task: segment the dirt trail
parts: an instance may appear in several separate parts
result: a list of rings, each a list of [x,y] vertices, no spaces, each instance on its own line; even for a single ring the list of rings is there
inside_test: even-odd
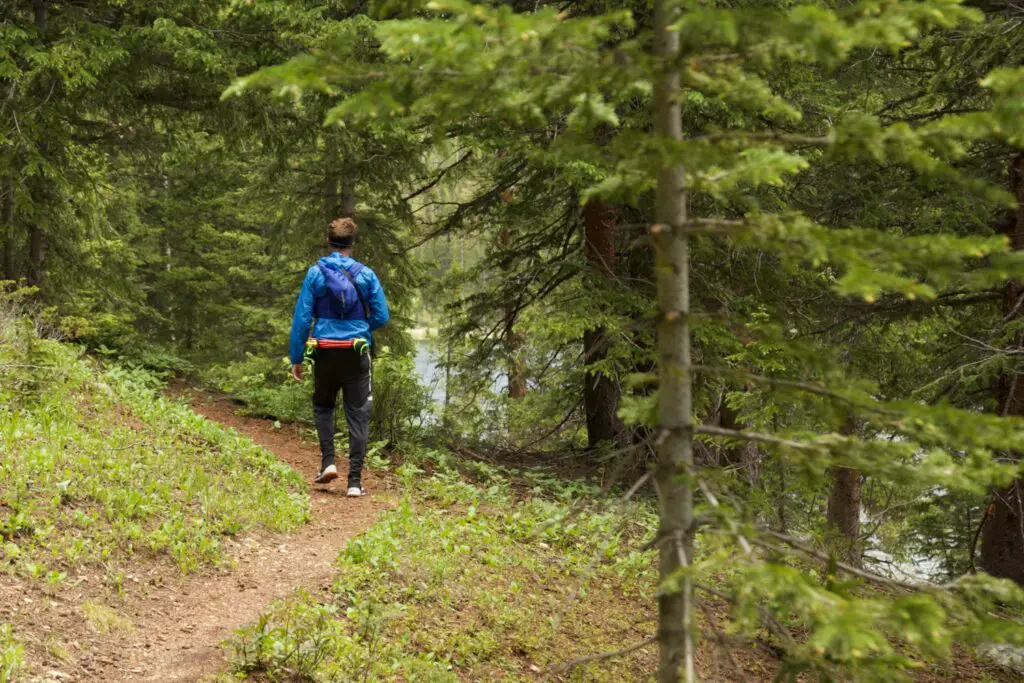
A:
[[[228,653],[219,646],[236,629],[255,621],[266,606],[300,586],[314,592],[329,590],[333,574],[331,565],[348,539],[368,528],[387,505],[387,481],[368,472],[363,481],[371,495],[358,499],[345,498],[344,476],[329,485],[311,488],[311,521],[290,535],[253,534],[239,539],[234,556],[238,564],[233,571],[184,579],[171,579],[119,611],[133,622],[133,628],[112,633],[99,648],[86,657],[85,671],[95,677],[88,680],[184,682],[202,681],[226,669]],[[244,434],[296,469],[311,481],[319,464],[318,447],[301,439],[297,425],[285,425],[276,429],[269,421],[238,416],[230,402],[197,392],[188,392],[187,397],[196,412]]]

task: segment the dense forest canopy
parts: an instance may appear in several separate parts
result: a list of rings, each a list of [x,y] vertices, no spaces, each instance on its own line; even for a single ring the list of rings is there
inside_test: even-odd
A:
[[[1024,642],[1024,472],[1024,8],[1008,0],[919,0],[601,3],[286,0],[17,0],[0,7],[0,274],[4,290],[51,332],[123,363],[196,375],[274,416],[309,420],[304,388],[289,384],[282,358],[296,292],[334,216],[353,216],[361,227],[357,256],[377,271],[397,315],[377,346],[392,357],[373,424],[395,442],[427,438],[502,455],[576,459],[613,487],[658,499],[661,527],[647,548],[659,552],[660,681],[691,680],[701,592],[711,590],[734,606],[730,636],[749,637],[799,621],[804,637],[784,644],[786,667],[824,679],[889,680],[911,665],[910,651],[947,652],[951,643]],[[429,405],[411,376],[412,328],[425,328],[446,379],[442,405]]]

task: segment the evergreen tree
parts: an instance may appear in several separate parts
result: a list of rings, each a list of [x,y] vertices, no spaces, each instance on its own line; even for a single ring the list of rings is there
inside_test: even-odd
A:
[[[906,663],[880,633],[893,627],[923,648],[942,648],[952,633],[991,637],[999,628],[986,612],[988,590],[1011,594],[1006,585],[964,579],[946,594],[927,590],[889,600],[857,596],[833,578],[823,584],[790,566],[783,549],[807,550],[800,540],[758,527],[741,501],[725,492],[714,473],[695,467],[695,439],[758,442],[810,481],[821,481],[827,470],[856,471],[918,491],[936,486],[971,492],[1013,476],[1017,466],[994,457],[997,450],[1017,448],[1019,422],[879,395],[872,382],[851,376],[850,362],[833,348],[803,341],[769,308],[745,322],[726,309],[707,322],[691,307],[690,280],[723,248],[768,254],[780,277],[822,283],[830,292],[865,303],[940,300],[949,292],[983,292],[1021,274],[1021,264],[999,236],[901,232],[890,225],[828,225],[786,200],[801,172],[834,164],[886,164],[926,187],[957,188],[982,202],[1009,202],[1004,192],[960,172],[956,165],[969,145],[1017,139],[1020,122],[1013,119],[1022,73],[1000,71],[986,81],[993,94],[991,106],[972,113],[941,112],[917,125],[888,123],[869,111],[846,109],[836,121],[827,112],[803,112],[779,91],[793,72],[804,74],[808,91],[842,64],[881,50],[897,55],[922,33],[980,19],[979,14],[954,3],[887,3],[831,10],[817,6],[719,8],[658,3],[652,27],[642,14],[561,15],[545,7],[531,13],[453,2],[429,7],[444,16],[379,22],[377,32],[388,61],[384,78],[372,81],[353,62],[328,54],[285,65],[244,83],[319,89],[346,86],[334,112],[350,121],[427,120],[433,130],[466,136],[465,120],[484,131],[544,130],[554,141],[521,148],[528,164],[490,186],[499,193],[548,164],[589,171],[582,198],[647,207],[657,283],[658,395],[629,400],[622,411],[629,420],[651,420],[662,522],[655,544],[661,552],[661,680],[692,679],[698,577],[726,566],[739,577],[732,595],[739,621],[756,630],[766,603],[801,615],[810,630],[806,644],[785,643],[791,671],[835,672],[840,667],[860,678],[887,679]],[[712,384],[723,377],[763,388],[729,401],[748,425],[775,425],[774,433],[696,423],[694,414],[705,409]],[[896,583],[834,560],[829,571],[889,584]],[[613,126],[618,132],[607,145],[592,144],[597,126]],[[744,336],[740,351],[725,355],[720,351]],[[467,205],[460,203],[451,216],[463,221]],[[653,124],[642,123],[643,110],[653,111]],[[855,418],[864,428],[843,429]],[[736,568],[736,553],[748,562]]]

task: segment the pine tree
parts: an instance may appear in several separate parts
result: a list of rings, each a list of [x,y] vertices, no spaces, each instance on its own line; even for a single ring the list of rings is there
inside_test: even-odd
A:
[[[992,450],[1015,442],[1018,424],[940,406],[884,399],[860,379],[835,386],[843,365],[829,347],[804,343],[768,315],[706,323],[688,308],[689,260],[700,273],[711,272],[722,240],[734,250],[767,252],[780,274],[822,283],[835,294],[871,304],[884,295],[907,301],[937,298],[944,291],[978,291],[1019,273],[1020,265],[1000,239],[939,234],[907,237],[881,227],[825,226],[787,205],[788,178],[831,160],[882,161],[931,181],[963,188],[987,202],[1008,201],[1005,194],[965,177],[952,164],[968,143],[1015,136],[1016,126],[998,113],[1018,85],[1008,76],[996,83],[994,108],[960,116],[940,114],[918,126],[884,124],[868,112],[847,112],[838,122],[812,113],[809,118],[771,89],[769,78],[784,79],[788,67],[823,80],[834,66],[875,49],[898,52],[930,26],[947,27],[979,16],[952,3],[894,3],[835,12],[818,7],[713,9],[688,5],[675,21],[676,6],[659,5],[657,30],[622,13],[566,17],[544,8],[529,14],[456,2],[431,8],[447,16],[379,22],[377,32],[388,61],[386,77],[369,83],[352,63],[323,58],[312,72],[352,89],[338,101],[336,113],[350,120],[428,120],[432,129],[477,139],[529,128],[558,133],[552,145],[521,137],[529,164],[512,182],[523,182],[532,167],[588,168],[590,184],[582,197],[648,208],[659,293],[657,311],[659,388],[656,407],[643,395],[624,404],[623,413],[631,421],[653,419],[652,434],[659,456],[655,479],[662,509],[662,529],[654,542],[662,554],[661,606],[662,680],[692,678],[695,576],[715,571],[723,557],[739,578],[731,595],[739,622],[756,629],[765,601],[801,615],[809,632],[807,644],[784,643],[791,669],[831,675],[840,667],[855,676],[885,679],[906,663],[878,633],[896,627],[926,647],[941,647],[947,633],[993,633],[995,626],[978,603],[982,582],[957,584],[964,609],[955,619],[925,592],[915,594],[913,620],[898,616],[911,602],[855,597],[835,583],[823,584],[779,561],[785,548],[807,550],[802,541],[754,526],[742,502],[720,487],[716,476],[693,466],[693,441],[757,442],[791,467],[821,481],[829,468],[869,472],[873,479],[974,491],[1013,475],[1014,467],[992,458]],[[694,412],[706,404],[716,376],[759,388],[736,402],[745,430],[694,423]],[[324,86],[300,73],[309,62],[284,66],[260,78],[277,88]],[[891,584],[849,564],[832,562],[832,571]],[[604,124],[618,131],[608,145],[592,145],[594,129]],[[852,411],[864,424],[864,438],[841,432]],[[649,127],[635,103],[638,97],[660,114]],[[689,357],[691,334],[700,341],[695,362]],[[753,431],[759,424],[776,424],[776,432]],[[898,442],[872,435],[898,432]],[[736,326],[750,339],[737,345]],[[731,346],[736,349],[725,357],[713,355]],[[827,619],[816,610],[831,603]],[[693,509],[698,490],[703,513]],[[464,203],[452,215],[464,220]],[[691,209],[684,214],[684,189]],[[672,44],[678,29],[678,58]]]

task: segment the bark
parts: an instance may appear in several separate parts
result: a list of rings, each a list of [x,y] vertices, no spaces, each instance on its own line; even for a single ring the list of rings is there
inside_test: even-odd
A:
[[[828,502],[827,513],[827,524],[846,538],[855,539],[859,537],[860,531],[861,491],[861,473],[857,470],[844,467],[837,467],[832,469],[832,486]]]
[[[515,302],[508,296],[504,306],[504,340],[508,366],[508,389],[510,398],[518,400],[526,396],[527,388],[527,382],[525,366],[522,357],[522,351],[523,341],[522,336],[515,328],[516,316]],[[508,229],[501,233],[501,246],[506,249],[511,243],[511,233]]]
[[[43,278],[43,264],[45,235],[41,224],[42,208],[45,204],[46,192],[43,186],[47,180],[42,176],[37,176],[33,181],[31,191],[34,209],[34,219],[29,227],[29,231],[26,248],[27,256],[26,280],[29,286],[41,286]],[[46,43],[47,23],[47,17],[46,4],[44,0],[33,0],[35,22],[42,41]],[[45,140],[40,147],[43,152],[47,151],[49,145]]]
[[[826,525],[839,537],[840,553],[845,561],[859,567],[862,561],[860,547],[860,526],[862,475],[860,471],[844,467],[834,467],[831,472],[832,482],[827,506]],[[853,435],[857,429],[854,422],[851,418],[839,431],[845,435]]]
[[[785,463],[782,458],[776,458],[778,479],[779,483],[778,493],[775,493],[778,507],[777,530],[781,533],[788,534],[788,493]]]
[[[46,208],[54,199],[53,187],[45,176],[34,176],[29,183],[29,192],[34,210],[28,228],[28,232],[25,246],[26,258],[26,281],[29,286],[41,287],[44,277],[44,265],[46,234],[43,223],[46,215]]]
[[[745,441],[724,449],[722,465],[743,470],[750,485],[757,486],[760,481],[760,471],[761,453],[756,443],[751,441]],[[730,407],[724,397],[719,412],[719,425],[723,428],[741,431],[749,426],[740,420],[737,411]]]
[[[324,170],[324,177],[322,187],[322,191],[324,206],[325,226],[335,219],[341,216],[342,204],[340,190],[340,174],[338,168],[337,144],[329,133],[324,139],[324,156],[323,160]]]
[[[2,196],[2,212],[3,240],[0,246],[4,250],[0,265],[2,272],[0,279],[17,280],[18,276],[15,259],[16,245],[14,230],[14,185],[12,177],[8,175],[3,178],[3,185],[0,189]]]
[[[656,224],[651,230],[654,244],[659,316],[657,343],[659,381],[657,459],[655,478],[660,498],[659,527],[659,572],[661,580],[677,579],[682,567],[689,564],[693,556],[693,491],[689,476],[694,474],[693,451],[692,390],[690,347],[689,243],[685,232],[686,212],[683,167],[678,165],[658,169],[655,214]],[[694,603],[692,579],[686,573],[673,590],[663,589],[658,596],[659,683],[675,683],[681,679],[689,683],[695,680],[694,641]],[[679,53],[679,35],[672,27],[679,14],[678,5],[667,0],[656,0],[654,6],[654,48],[660,72],[656,77],[653,102],[654,131],[662,138],[678,140],[682,138],[679,73],[676,64]]]
[[[1024,476],[1007,487],[994,492],[993,501],[983,529],[981,544],[981,567],[994,576],[1011,579],[1024,587]],[[1024,250],[1024,153],[1018,153],[1010,167],[1010,186],[1019,203],[1016,212],[1008,223],[1007,232],[1012,248],[1018,251]],[[1000,410],[1003,415],[1024,416],[1024,375],[1014,373],[1001,376],[997,387]],[[1021,303],[1024,292],[1024,286],[1018,282],[1007,283],[1003,304],[1004,317],[1009,321],[1024,318],[1024,307]],[[1017,348],[1024,346],[1024,333],[1019,333],[1014,341]],[[1021,453],[1014,453],[1014,458],[1021,458]]]
[[[508,386],[510,398],[518,400],[524,398],[527,392],[527,385],[525,369],[521,358],[522,350],[522,335],[515,330],[515,319],[513,311],[506,311],[506,320],[505,339],[509,361],[509,373]]]
[[[45,34],[47,27],[47,17],[45,0],[33,0],[33,3],[35,22],[38,29],[41,34]]]
[[[28,255],[27,284],[30,286],[40,286],[43,280],[44,268],[43,260],[44,258],[44,233],[42,227],[39,225],[38,220],[30,226],[27,247]]]
[[[340,207],[341,215],[347,217],[354,217],[356,210],[356,202],[355,185],[354,181],[350,178],[342,181],[340,197]]]
[[[620,387],[617,380],[605,374],[588,370],[585,375],[584,388],[584,401],[589,448],[594,448],[603,442],[614,441],[621,434],[623,427],[617,415],[620,396]],[[613,206],[601,200],[595,199],[588,202],[583,209],[586,255],[596,271],[608,279],[614,279],[616,256],[615,236],[616,217]],[[605,328],[599,326],[585,331],[583,339],[585,363],[590,366],[607,358],[608,338]]]
[[[328,223],[337,217],[354,217],[356,208],[356,197],[354,180],[345,177],[344,165],[339,153],[337,141],[329,132],[324,138],[324,178],[322,192],[324,200],[324,211]]]

